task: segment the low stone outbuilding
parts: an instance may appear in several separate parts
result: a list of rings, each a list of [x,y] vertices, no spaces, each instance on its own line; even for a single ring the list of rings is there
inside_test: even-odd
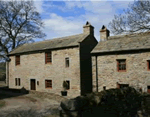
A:
[[[97,45],[91,52],[92,56],[93,64],[93,91],[100,91],[104,89],[115,88],[119,88],[128,86],[132,86],[145,92],[150,92],[150,32],[131,34],[127,35],[113,36],[109,36],[109,31],[104,25],[100,31],[100,34],[101,40]]]
[[[28,90],[34,90],[44,92],[48,92],[57,94],[61,95],[63,81],[66,81],[69,85],[67,86],[68,96],[73,97],[75,97],[92,91],[92,74],[91,57],[90,53],[92,50],[96,45],[98,43],[94,36],[94,28],[88,21],[84,27],[83,25],[83,33],[81,34],[53,39],[29,44],[25,44],[19,47],[18,47],[9,53],[8,55],[11,60],[8,64],[7,71],[7,81],[9,88],[14,88],[19,89],[23,87]]]

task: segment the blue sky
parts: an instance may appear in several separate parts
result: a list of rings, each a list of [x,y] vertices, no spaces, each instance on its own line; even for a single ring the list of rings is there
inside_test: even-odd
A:
[[[43,30],[44,33],[46,33],[47,37],[45,37],[45,39],[49,39],[66,36],[73,35],[81,33],[83,33],[83,25],[85,25],[86,21],[89,21],[95,28],[94,32],[95,36],[98,41],[100,40],[100,36],[99,31],[102,26],[103,25],[105,25],[107,28],[109,23],[113,18],[115,14],[123,13],[122,12],[124,8],[125,10],[128,6],[128,4],[134,2],[130,0],[126,1],[119,1],[115,0],[109,1],[103,0],[95,1],[91,0],[87,1],[82,0],[74,1],[69,0],[67,1],[47,1],[49,0],[43,1],[37,1],[35,0],[34,2],[38,12],[40,13],[43,21],[45,25],[45,27]]]

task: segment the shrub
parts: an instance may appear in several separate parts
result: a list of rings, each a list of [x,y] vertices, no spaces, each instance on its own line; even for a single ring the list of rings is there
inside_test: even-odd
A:
[[[106,112],[113,113],[115,115],[119,116],[120,117],[127,117],[134,116],[138,113],[137,112],[141,107],[142,99],[142,95],[133,88],[131,87],[126,87],[122,89],[112,89],[106,90],[104,95],[102,96],[101,101],[98,106],[104,107],[103,108],[104,112],[105,112],[108,113]]]

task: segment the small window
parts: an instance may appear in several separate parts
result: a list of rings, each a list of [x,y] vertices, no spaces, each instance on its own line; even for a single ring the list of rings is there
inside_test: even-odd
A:
[[[15,85],[17,86],[18,85],[17,80],[17,78],[15,78]]]
[[[66,66],[67,67],[69,67],[69,58],[65,58]]]
[[[16,65],[20,65],[20,55],[17,55],[16,58]]]
[[[68,91],[70,88],[70,82],[71,81],[67,80],[63,82],[67,82],[66,83],[63,87],[65,87]]]
[[[52,56],[51,51],[49,52],[45,52],[45,63],[47,64],[48,63],[52,63]]]
[[[150,70],[150,60],[147,60],[147,70]]]
[[[18,86],[20,86],[20,78],[18,78]]]
[[[125,59],[123,60],[117,60],[117,71],[120,71],[118,72],[122,71],[126,71],[126,60]]]
[[[103,86],[103,90],[106,90],[106,86]]]
[[[52,80],[45,80],[45,88],[52,88]]]
[[[20,86],[21,85],[20,80],[20,78],[15,78],[15,84],[16,86]]]
[[[126,87],[129,87],[129,84],[121,84],[117,83],[117,87],[118,89]]]
[[[39,85],[39,81],[37,81],[37,85]]]

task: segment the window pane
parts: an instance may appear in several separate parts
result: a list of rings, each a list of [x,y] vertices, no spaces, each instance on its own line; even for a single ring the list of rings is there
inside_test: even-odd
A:
[[[45,80],[46,89],[47,88],[52,88],[52,80]]]
[[[20,63],[20,56],[16,56],[16,65],[19,65]]]
[[[45,55],[45,63],[47,63],[52,62],[52,59],[51,52],[46,52]]]
[[[66,63],[66,67],[69,67],[69,58],[65,58]]]
[[[17,78],[15,78],[15,84],[17,87]]]
[[[127,60],[117,60],[118,62],[118,70],[126,70],[126,62],[125,61]]]
[[[67,89],[70,89],[70,81],[66,80],[68,81],[66,81],[68,85],[67,84]]]
[[[18,86],[20,86],[20,78],[18,78]]]
[[[150,61],[146,61],[148,62],[148,66],[147,66],[150,71]]]

